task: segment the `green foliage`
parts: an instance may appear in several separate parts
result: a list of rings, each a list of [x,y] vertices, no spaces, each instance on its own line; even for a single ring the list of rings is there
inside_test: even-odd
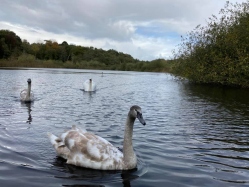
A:
[[[0,32],[0,36],[5,35],[11,36],[13,40],[15,39],[18,44],[14,46],[12,40],[8,40],[4,37],[0,38],[1,45],[0,46],[0,59],[8,59],[0,61],[0,66],[4,66],[35,67],[58,68],[70,68],[93,69],[106,69],[113,70],[136,71],[169,71],[171,65],[167,60],[161,59],[154,60],[150,62],[134,59],[131,55],[122,53],[112,49],[108,50],[99,49],[92,47],[88,47],[78,46],[71,44],[70,45],[64,40],[60,45],[56,41],[50,40],[45,40],[44,43],[34,43],[30,44],[27,40],[22,40],[11,31],[2,30]]]
[[[8,46],[5,41],[5,38],[0,38],[0,54],[1,58],[7,58],[11,55],[11,51],[9,50]]]
[[[17,36],[14,32],[7,30],[0,30],[0,59],[4,58],[5,59],[9,58],[11,55],[16,56],[18,56],[20,53],[22,49],[22,42],[19,36]]]
[[[21,62],[34,62],[36,58],[35,57],[34,55],[24,53],[18,57],[18,61]]]
[[[233,86],[249,87],[249,73],[248,69],[249,63],[249,4],[248,0],[246,3],[238,4],[239,3],[234,4],[227,2],[224,8],[220,12],[219,20],[214,14],[209,20],[207,26],[197,26],[194,31],[188,33],[187,37],[183,38],[177,52],[175,52],[175,64],[172,71],[177,74],[185,77],[195,82],[204,83],[209,83]]]

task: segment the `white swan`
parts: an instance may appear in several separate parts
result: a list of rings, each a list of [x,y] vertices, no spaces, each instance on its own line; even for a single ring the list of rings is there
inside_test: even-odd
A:
[[[83,90],[89,92],[96,91],[96,84],[91,80],[93,79],[88,79],[90,80],[86,80],[83,84]]]
[[[56,137],[54,134],[48,133],[49,138],[57,153],[61,157],[67,160],[67,163],[82,167],[95,169],[102,170],[127,170],[135,168],[137,164],[137,159],[132,144],[133,126],[136,118],[138,118],[141,124],[146,125],[146,124],[142,116],[142,112],[140,106],[135,105],[130,108],[126,121],[124,136],[123,149],[123,153],[106,140],[85,130],[82,130],[73,125],[71,129],[62,134],[60,137]]]
[[[30,78],[27,80],[28,84],[28,89],[25,89],[21,91],[20,96],[20,100],[23,102],[32,102],[34,99],[34,94],[31,90],[31,80]]]

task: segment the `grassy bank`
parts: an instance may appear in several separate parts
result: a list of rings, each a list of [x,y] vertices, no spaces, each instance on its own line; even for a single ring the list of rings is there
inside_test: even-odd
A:
[[[171,61],[167,61],[163,59],[160,59],[149,62],[126,63],[123,63],[107,65],[98,61],[77,61],[79,62],[67,61],[65,62],[53,60],[40,60],[36,59],[31,55],[23,55],[16,59],[17,58],[7,59],[9,60],[4,59],[0,60],[0,67],[21,67],[42,68],[62,68],[83,69],[88,69],[109,70],[134,71],[158,72],[170,72],[172,68],[172,63]]]

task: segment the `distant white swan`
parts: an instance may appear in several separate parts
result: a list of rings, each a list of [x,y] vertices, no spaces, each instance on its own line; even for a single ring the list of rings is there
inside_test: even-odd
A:
[[[30,78],[27,80],[28,84],[28,88],[21,91],[20,96],[20,100],[23,102],[30,102],[34,101],[34,94],[31,90],[31,80]]]
[[[123,145],[123,153],[106,140],[85,130],[82,130],[73,125],[71,129],[62,134],[60,137],[58,137],[50,133],[48,133],[49,138],[58,155],[59,156],[67,160],[67,163],[82,167],[95,169],[102,170],[127,170],[135,168],[137,164],[137,158],[133,148],[132,142],[133,130],[134,123],[136,118],[138,118],[141,124],[146,125],[146,124],[142,116],[142,112],[140,107],[136,105],[131,107],[126,120]]]
[[[88,79],[90,80],[86,80],[83,84],[83,90],[89,92],[96,91],[96,86],[95,82],[92,81],[92,79]]]

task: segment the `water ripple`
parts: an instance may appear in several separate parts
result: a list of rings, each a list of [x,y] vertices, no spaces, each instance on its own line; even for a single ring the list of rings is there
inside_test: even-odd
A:
[[[180,82],[172,76],[164,73],[148,73],[105,71],[102,77],[102,71],[81,70],[45,69],[12,70],[1,70],[0,77],[1,92],[0,101],[0,182],[2,186],[91,186],[161,186],[194,187],[204,186],[217,187],[224,186],[243,187],[249,185],[249,143],[248,139],[249,129],[249,104],[248,91],[242,90],[196,85],[186,82]],[[99,171],[82,168],[66,164],[65,160],[57,157],[47,137],[47,132],[52,132],[59,135],[74,124],[105,138],[117,147],[122,147],[124,126],[129,107],[135,104],[141,105],[147,125],[143,126],[136,120],[134,130],[133,145],[139,161],[137,169],[125,172],[119,171]],[[26,85],[26,78],[32,78],[32,88],[36,98],[35,102],[28,104],[19,103],[19,93]],[[90,77],[98,83],[96,92],[90,94],[82,91],[84,81]]]

